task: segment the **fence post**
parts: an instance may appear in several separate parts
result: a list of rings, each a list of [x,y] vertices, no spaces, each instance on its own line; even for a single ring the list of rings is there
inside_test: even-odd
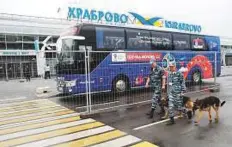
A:
[[[5,63],[5,68],[6,80],[7,82],[9,80],[8,75],[8,65],[9,64]]]
[[[89,94],[88,90],[89,92],[88,87],[88,69],[87,64],[88,60],[87,62],[88,58],[87,53],[88,52],[84,51],[85,57],[85,81],[86,85],[85,83],[86,90],[85,95],[86,93],[86,109],[87,113],[90,113],[89,108],[89,95],[88,92]]]
[[[217,71],[217,52],[215,51],[214,55],[215,53],[214,63],[214,68],[215,66],[214,71],[214,85],[216,85],[216,81]]]
[[[166,78],[167,82],[166,80],[167,85],[166,94],[167,92],[167,97],[168,97],[170,85],[169,84],[169,79],[170,69],[169,64],[169,60],[167,60],[167,76],[166,74],[167,77]],[[170,52],[167,52],[167,54],[170,54]],[[163,61],[162,60],[162,62],[163,62]]]
[[[88,70],[88,91],[89,97],[88,95],[89,103],[89,112],[90,114],[92,110],[91,99],[91,79],[90,72],[91,74],[90,70],[91,72],[90,62],[90,58],[91,54],[90,56],[90,50],[87,50],[88,57],[87,62],[88,66],[87,64]]]

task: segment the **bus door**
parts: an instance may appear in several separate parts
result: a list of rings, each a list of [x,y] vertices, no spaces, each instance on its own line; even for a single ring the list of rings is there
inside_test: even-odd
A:
[[[97,82],[96,84],[97,76],[94,72],[92,72],[95,67],[95,61],[93,57],[94,52],[92,52],[92,46],[84,46],[84,48],[79,50],[84,50],[85,52],[85,74],[87,75],[86,79],[87,77],[88,84],[90,84],[90,87],[89,92],[94,91],[96,91],[98,86]]]

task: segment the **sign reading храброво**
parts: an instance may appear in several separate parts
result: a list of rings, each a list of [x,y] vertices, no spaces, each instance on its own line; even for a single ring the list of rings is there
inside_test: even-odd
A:
[[[120,23],[124,24],[129,23],[131,24],[132,23],[143,25],[153,26],[167,28],[174,29],[176,30],[190,32],[199,33],[202,31],[202,27],[199,25],[190,24],[181,22],[165,20],[164,18],[160,17],[156,17],[148,18],[148,19],[138,14],[133,12],[129,12],[128,14],[123,14],[108,12],[93,10],[84,9],[80,8],[72,7],[68,7],[68,18],[71,19],[80,19],[94,21],[103,21],[101,20],[111,23]]]

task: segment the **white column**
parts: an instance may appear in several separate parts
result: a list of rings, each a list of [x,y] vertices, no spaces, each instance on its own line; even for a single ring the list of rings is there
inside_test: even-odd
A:
[[[36,56],[37,65],[37,69],[38,75],[44,77],[44,67],[46,63],[45,54],[44,56],[45,52],[43,51],[39,51]]]
[[[226,66],[226,59],[225,61],[226,50],[227,49],[223,48],[222,48],[221,52],[222,50],[221,55],[222,53],[223,66]]]

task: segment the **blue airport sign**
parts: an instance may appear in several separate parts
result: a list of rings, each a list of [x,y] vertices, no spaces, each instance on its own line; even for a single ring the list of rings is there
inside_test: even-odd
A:
[[[94,10],[72,7],[68,7],[68,18],[71,19],[76,19],[80,20],[80,19],[98,22],[101,21],[105,21],[108,23],[115,23],[128,24],[126,23],[144,25],[149,26],[153,26],[163,28],[174,29],[174,30],[190,32],[197,33],[201,33],[202,29],[201,25],[198,25],[174,21],[167,20],[161,17],[154,17],[150,18],[144,17],[134,12],[130,12],[127,14],[122,14],[106,11],[108,12]]]

